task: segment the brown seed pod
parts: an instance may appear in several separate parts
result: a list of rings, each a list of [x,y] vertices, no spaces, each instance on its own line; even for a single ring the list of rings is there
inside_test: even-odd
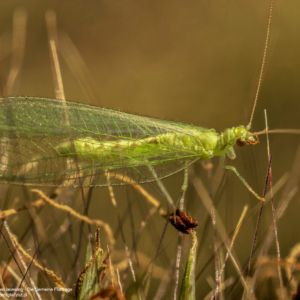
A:
[[[186,234],[189,234],[193,228],[194,228],[198,225],[197,222],[198,221],[193,220],[191,216],[189,216],[186,212],[182,212],[177,209],[176,211],[170,214],[169,219],[172,225],[179,231]],[[175,215],[175,219],[174,217]]]

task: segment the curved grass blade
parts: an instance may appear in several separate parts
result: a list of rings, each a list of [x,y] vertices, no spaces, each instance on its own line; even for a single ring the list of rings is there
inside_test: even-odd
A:
[[[76,298],[77,300],[81,300],[88,299],[88,298],[99,290],[99,286],[97,283],[97,265],[96,260],[101,262],[101,258],[103,253],[103,250],[99,248],[96,251],[95,255],[93,256],[91,245],[92,244],[88,243],[87,248],[85,263],[85,267],[82,271],[78,279],[76,286]]]
[[[196,232],[192,229],[192,246],[189,252],[188,260],[187,261],[185,271],[183,276],[181,288],[180,293],[179,300],[194,300],[196,299],[195,290],[195,271],[197,252],[197,248],[198,244]]]

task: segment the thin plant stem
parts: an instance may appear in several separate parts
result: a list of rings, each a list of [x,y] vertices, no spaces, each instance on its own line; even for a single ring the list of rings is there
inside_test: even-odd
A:
[[[132,262],[131,256],[130,256],[128,247],[126,242],[125,237],[122,226],[120,214],[115,198],[114,192],[112,186],[110,185],[108,185],[110,196],[112,203],[116,211],[118,219],[120,232],[121,234],[125,249],[125,250],[132,275],[134,283],[135,281],[136,283],[136,278]],[[107,172],[107,181],[110,182],[110,174],[111,173]]]
[[[11,242],[12,243],[17,254],[25,270],[29,269],[28,268],[17,246],[15,241],[12,236],[12,234],[9,228],[7,221],[4,219],[1,220],[4,222],[4,226],[10,238]],[[37,296],[40,300],[42,300],[41,296],[40,295],[32,278],[30,275],[29,271],[27,274],[30,280],[31,285],[33,286]],[[22,276],[24,276],[22,272],[21,271]]]
[[[284,288],[282,274],[280,264],[281,259],[280,252],[280,248],[279,243],[277,226],[276,217],[276,213],[274,203],[273,191],[272,174],[272,169],[270,165],[270,180],[271,198],[272,212],[273,216],[274,230],[276,245],[277,254],[278,264],[278,272],[280,284],[281,294],[282,297],[284,297],[283,294],[283,290]],[[268,157],[270,161],[270,149],[268,131],[268,125],[267,114],[266,109],[264,110],[265,120],[266,131],[267,141],[267,145]]]
[[[213,196],[212,177],[212,168],[206,168],[208,178],[209,186],[209,193],[211,201],[211,212],[210,210],[212,221],[213,230],[214,246],[215,266],[215,279],[216,289],[215,287],[216,292],[217,293],[213,294],[212,299],[215,297],[216,300],[218,299],[218,292],[219,274],[219,267],[218,263],[219,259],[218,254],[218,247],[217,232],[216,225],[215,208],[213,202]]]
[[[226,254],[224,262],[222,267],[219,273],[219,277],[217,282],[216,283],[216,287],[219,285],[220,280],[225,268],[226,263],[228,259],[231,254],[232,249],[234,244],[235,239],[243,221],[245,216],[248,209],[248,206],[245,206],[243,210],[237,225],[232,238],[230,246]],[[216,292],[217,292],[217,288],[214,288],[213,295],[212,295],[211,299],[213,299]]]
[[[27,12],[23,8],[19,8],[15,10],[13,20],[13,32],[12,51],[12,55],[11,66],[7,81],[3,91],[3,97],[6,97],[15,93],[16,91],[16,86],[22,66],[26,42],[26,34]]]
[[[82,186],[82,180],[80,174],[77,155],[70,123],[70,120],[67,108],[64,90],[62,78],[59,61],[57,53],[57,36],[56,19],[56,15],[54,11],[50,10],[46,12],[47,29],[48,27],[49,44],[52,56],[51,55],[52,61],[53,75],[55,87],[56,94],[56,98],[61,100],[63,108],[66,124],[68,131],[69,136],[71,143],[72,150],[74,154],[74,160],[76,165],[77,173],[77,177],[81,191],[84,210],[84,214],[87,215],[87,210],[85,198],[84,193]],[[91,228],[89,224],[88,225],[89,232],[91,235]]]
[[[178,232],[178,241],[176,258],[175,269],[175,279],[174,296],[174,300],[178,299],[177,298],[177,295],[179,283],[179,273],[180,263],[182,252],[182,233],[180,232]],[[184,200],[185,192],[187,188],[188,184],[188,172],[187,167],[184,171],[184,181],[182,186],[181,191],[179,195],[180,199],[178,199],[179,201],[179,210],[182,211],[183,211],[184,204]],[[176,220],[175,218],[174,216],[174,220]]]
[[[261,201],[261,203],[257,221],[254,237],[250,254],[249,262],[248,266],[247,277],[248,279],[250,272],[252,264],[254,251],[255,249],[255,245],[258,233],[262,212],[264,204],[264,201]],[[263,194],[263,198],[265,198],[268,182],[270,174],[270,170],[272,158],[272,155],[270,155],[270,157],[267,172],[264,189]]]

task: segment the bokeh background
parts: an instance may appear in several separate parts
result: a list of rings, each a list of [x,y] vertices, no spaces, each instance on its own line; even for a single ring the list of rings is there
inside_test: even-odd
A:
[[[86,65],[90,78],[82,69],[82,74],[90,86],[90,93],[84,93],[65,60],[60,56],[63,81],[67,100],[111,108],[146,116],[187,123],[217,130],[248,123],[258,82],[259,72],[261,65],[270,5],[269,1],[187,1],[105,1],[55,1],[2,1],[0,13],[1,71],[2,83],[5,83],[11,67],[10,47],[14,13],[17,8],[27,11],[26,42],[23,63],[13,95],[55,98],[45,18],[46,11],[50,9],[56,13],[59,32],[65,32],[76,47]],[[252,127],[254,132],[265,129],[263,109],[267,109],[269,128],[300,128],[300,60],[299,17],[300,3],[294,0],[284,1],[275,1],[265,72]],[[218,210],[230,232],[235,225],[244,205],[255,206],[257,201],[233,174],[227,174],[223,191],[218,194]],[[238,158],[233,163],[242,175],[258,193],[262,194],[268,162],[265,136],[260,136],[261,144],[236,150]],[[270,148],[273,155],[272,171],[274,184],[293,167],[300,136],[287,134],[275,134],[270,136]],[[299,197],[297,193],[289,204],[284,216],[278,224],[279,239],[282,257],[286,257],[291,249],[299,240]],[[115,230],[118,226],[116,214],[110,202],[107,189],[98,189],[94,192],[89,215],[109,222]],[[235,245],[235,250],[243,265],[249,256],[256,220],[256,216],[243,227]],[[153,235],[145,233],[139,251],[153,258],[165,221],[159,216],[154,216],[149,224],[155,228]],[[178,234],[169,225],[163,244],[164,254],[156,260],[157,265],[166,269],[175,256]],[[199,241],[203,232],[203,207],[193,187],[189,186],[186,198],[186,210],[199,221]],[[213,234],[210,226],[205,244],[201,245],[201,253],[197,266],[196,275],[213,253]],[[205,276],[214,276],[213,261],[197,281],[197,294],[200,300],[211,290]],[[173,197],[177,197],[183,177],[181,173],[163,181]],[[120,212],[124,212],[128,205],[126,187],[115,189]],[[272,222],[270,204],[264,209],[261,230],[266,229]],[[61,214],[55,225],[50,218],[45,228],[53,233],[63,218]],[[200,165],[194,169],[207,186],[207,175]],[[144,216],[135,205],[135,226],[139,225]],[[11,225],[16,233],[21,233],[20,220],[15,219]],[[160,280],[155,278],[152,288],[154,295]],[[71,242],[67,236],[62,247],[67,249]],[[61,257],[72,251],[58,248]],[[117,247],[120,251],[125,247],[119,237]],[[79,262],[83,267],[84,250],[83,246]],[[180,271],[182,275],[186,257],[185,251]],[[214,173],[218,166],[218,158],[213,160]],[[130,223],[124,226],[130,239]],[[276,252],[274,244],[268,253],[274,256]],[[145,201],[131,191],[137,201]],[[242,288],[236,288],[236,296],[241,294]],[[280,198],[280,191],[275,197],[275,204]],[[9,254],[2,250],[2,260]],[[189,245],[189,237],[185,237],[184,242]],[[229,263],[229,270],[237,277]],[[165,201],[157,196],[166,208]],[[80,211],[80,204],[73,204]],[[21,192],[16,188],[16,194]]]

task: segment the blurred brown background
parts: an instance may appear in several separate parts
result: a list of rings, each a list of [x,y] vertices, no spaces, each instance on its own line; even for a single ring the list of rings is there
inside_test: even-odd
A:
[[[159,118],[172,119],[201,126],[220,129],[242,123],[247,124],[249,111],[254,97],[262,55],[268,19],[269,2],[245,3],[220,1],[214,2],[192,1],[187,4],[179,1],[167,2],[150,2],[130,1],[126,3],[115,1],[38,1],[24,2],[13,1],[2,3],[1,16],[1,33],[12,31],[12,19],[14,8],[23,7],[28,13],[26,48],[18,94],[23,95],[54,97],[45,22],[45,12],[52,8],[57,14],[58,27],[67,33],[84,59],[95,83],[95,91],[98,100],[91,104],[106,106]],[[267,107],[270,117],[270,126],[276,119],[276,127],[290,127],[297,118],[297,110],[293,108],[297,98],[296,90],[298,54],[298,40],[295,34],[299,28],[296,1],[289,5],[275,2],[270,44],[265,75],[255,121],[261,120],[262,108]],[[67,99],[85,103],[89,99],[83,99],[78,86],[72,79],[62,60],[62,72]],[[280,112],[279,116],[272,116],[276,112]]]
[[[9,35],[12,31],[13,14],[16,8],[24,8],[28,14],[26,46],[24,60],[15,94],[55,98],[44,13],[49,9],[56,11],[58,28],[68,34],[80,53],[91,75],[94,97],[88,98],[82,91],[73,74],[60,55],[63,81],[67,100],[107,107],[152,117],[179,121],[217,130],[248,123],[257,85],[265,40],[270,1],[176,1],[142,1],[138,0],[122,1],[109,0],[85,1],[1,1],[0,30],[2,45],[9,45]],[[252,128],[254,132],[264,129],[263,109],[267,108],[269,128],[300,128],[300,36],[300,3],[294,0],[286,1],[275,1],[268,53],[262,86]],[[268,163],[265,137],[261,136],[259,145],[245,149],[237,149],[237,159],[233,163],[258,194],[262,192]],[[274,182],[291,169],[299,140],[299,136],[282,134],[270,136],[270,145],[273,156],[273,178]],[[225,202],[221,202],[220,214],[226,218],[226,204],[232,210],[231,223],[235,224],[243,206],[247,204],[254,207],[257,201],[234,176],[230,176],[229,191],[224,193]],[[295,195],[287,211],[285,221],[278,224],[283,258],[287,255],[290,249],[299,239],[299,196]],[[249,257],[255,219],[238,240],[237,251],[242,256]],[[164,181],[175,199],[178,194],[183,174],[178,174]],[[200,207],[192,190],[187,207],[196,211]],[[3,59],[4,78],[10,67],[10,55]],[[266,227],[271,222],[269,205],[265,210]],[[159,233],[164,223],[159,219],[157,227]],[[120,210],[128,204],[120,199]],[[96,211],[104,207],[91,210],[91,216],[97,216]],[[101,197],[107,190],[96,189]],[[197,167],[204,180],[206,175]],[[213,240],[211,235],[208,242],[211,247]],[[207,288],[204,277],[200,282]],[[110,218],[102,212],[102,218]],[[217,159],[212,161],[217,168]],[[121,188],[116,190],[122,195]],[[176,239],[176,234],[170,229]]]

